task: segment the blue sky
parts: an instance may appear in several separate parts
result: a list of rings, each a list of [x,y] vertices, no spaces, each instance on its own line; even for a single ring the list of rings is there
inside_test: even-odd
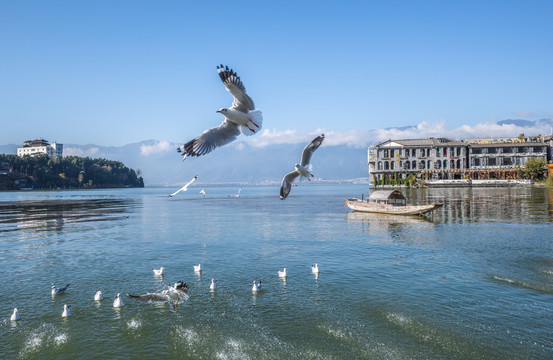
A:
[[[52,141],[79,144],[122,145],[152,138],[167,143],[187,141],[209,128],[219,125],[223,117],[214,112],[233,101],[216,74],[216,64],[229,64],[244,81],[248,92],[264,115],[264,134],[255,135],[255,141],[286,141],[294,138],[303,139],[321,131],[334,134],[338,143],[369,130],[415,125],[421,128],[421,136],[442,129],[445,136],[454,136],[464,128],[484,136],[488,125],[498,120],[517,118],[532,120],[553,117],[553,28],[552,23],[553,1],[281,1],[277,2],[245,1],[222,2],[212,1],[1,1],[0,6],[0,144],[19,143],[28,139],[42,137]]]

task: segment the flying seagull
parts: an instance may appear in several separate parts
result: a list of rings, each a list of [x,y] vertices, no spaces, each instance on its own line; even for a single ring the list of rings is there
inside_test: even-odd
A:
[[[173,197],[174,196],[180,192],[183,191],[187,191],[188,186],[192,184],[198,177],[197,174],[195,177],[181,188],[175,192],[170,195],[169,196],[169,197]]]
[[[177,148],[178,153],[183,153],[183,161],[188,156],[199,156],[204,155],[212,151],[216,148],[227,144],[235,140],[241,132],[245,135],[253,135],[261,129],[263,120],[261,111],[255,109],[253,100],[246,94],[246,90],[239,76],[231,69],[226,66],[221,65],[217,67],[217,71],[226,88],[234,98],[231,108],[222,108],[216,111],[226,117],[220,126],[205,130],[201,135]]]
[[[169,300],[169,296],[167,294],[166,290],[160,293],[147,293],[143,295],[133,295],[126,293],[126,296],[132,299],[143,302],[152,303],[164,302]]]
[[[304,149],[303,148],[300,164],[295,164],[295,170],[289,173],[283,177],[281,185],[280,195],[280,199],[283,200],[288,196],[291,190],[292,183],[298,176],[302,176],[306,178],[310,181],[310,177],[314,176],[309,172],[308,167],[311,158],[313,153],[322,143],[326,135],[323,134],[312,140]]]
[[[175,286],[170,286],[169,285],[168,290],[163,291],[165,292],[163,293],[167,295],[169,299],[173,301],[173,307],[176,308],[181,299],[183,299],[187,300],[188,298],[188,294],[187,294],[189,289],[186,283],[182,282],[183,281],[178,281],[178,282],[173,285]]]

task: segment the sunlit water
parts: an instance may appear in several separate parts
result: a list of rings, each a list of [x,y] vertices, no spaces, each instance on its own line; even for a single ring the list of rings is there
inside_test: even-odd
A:
[[[175,189],[119,189],[115,190],[0,193],[0,327],[0,358],[111,358],[286,359],[553,359],[553,190],[532,188],[486,189],[429,189],[404,191],[412,203],[439,202],[445,205],[430,218],[377,216],[350,213],[344,206],[343,197],[360,197],[367,190],[365,185],[326,185],[300,184],[284,202],[278,199],[278,187],[244,187],[239,198],[228,198],[239,189],[228,187],[207,187],[205,199],[196,186],[172,198],[166,196]],[[191,297],[174,308],[168,303],[156,304],[138,303],[124,296],[124,308],[112,308],[114,294],[159,292],[180,279],[188,283]],[[65,295],[50,296],[50,284],[71,284]],[[251,290],[253,280],[263,280],[263,290],[255,295]],[[22,318],[16,323],[8,320],[14,307],[18,307]],[[62,319],[63,304],[70,304],[74,316]],[[152,268],[166,267],[164,278],[154,277]],[[311,272],[310,265],[318,263],[322,272],[317,279]],[[105,294],[102,303],[92,300],[98,288]],[[284,282],[276,273],[286,266],[289,277]],[[218,288],[213,292],[208,289],[212,278],[218,279]],[[195,275],[192,264],[202,263],[203,272]]]

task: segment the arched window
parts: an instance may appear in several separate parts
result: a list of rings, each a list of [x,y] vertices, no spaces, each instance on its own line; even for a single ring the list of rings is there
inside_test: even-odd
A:
[[[417,169],[416,165],[416,161],[414,160],[413,160],[411,166],[412,164],[412,169],[415,169],[413,170]]]
[[[445,160],[443,162],[443,168],[444,170],[448,168],[448,162],[449,161]]]
[[[451,160],[450,163],[450,167],[451,169],[455,169],[455,160]]]
[[[410,168],[410,163],[409,161],[405,161],[404,166],[404,168],[405,170],[409,170]]]
[[[460,169],[461,167],[460,163],[461,164],[460,160],[457,160],[457,167],[455,168]]]
[[[405,149],[405,157],[409,157],[409,149]]]
[[[425,169],[425,161],[423,160],[421,160],[419,164],[419,168],[421,169]]]
[[[432,161],[430,160],[428,160],[427,165],[427,169],[432,169]]]
[[[389,170],[389,165],[388,161],[384,161],[384,170]]]
[[[437,170],[441,169],[441,160],[437,160],[435,164],[435,169],[439,169]]]
[[[382,161],[379,161],[377,167],[378,170],[382,170]]]

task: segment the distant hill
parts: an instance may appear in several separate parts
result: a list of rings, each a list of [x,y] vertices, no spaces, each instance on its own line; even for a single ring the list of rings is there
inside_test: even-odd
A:
[[[197,183],[279,183],[284,175],[294,169],[294,164],[300,161],[301,152],[305,144],[286,144],[272,145],[260,148],[241,142],[233,143],[215,150],[211,153],[200,157],[189,157],[184,162],[176,150],[178,145],[154,140],[149,140],[117,147],[105,147],[101,146],[68,144],[64,146],[65,151],[81,156],[92,156],[121,161],[134,169],[139,170],[146,186],[163,185],[175,185],[187,182],[193,175],[199,175]],[[365,148],[355,148],[344,145],[320,147],[312,158],[313,172],[316,177],[331,180],[344,180],[368,177],[367,153]]]
[[[502,120],[497,122],[498,125],[514,125],[520,127],[527,127],[544,126],[542,125],[549,126],[553,126],[553,119],[544,119],[546,118],[535,121],[533,121],[521,119],[510,119]]]

